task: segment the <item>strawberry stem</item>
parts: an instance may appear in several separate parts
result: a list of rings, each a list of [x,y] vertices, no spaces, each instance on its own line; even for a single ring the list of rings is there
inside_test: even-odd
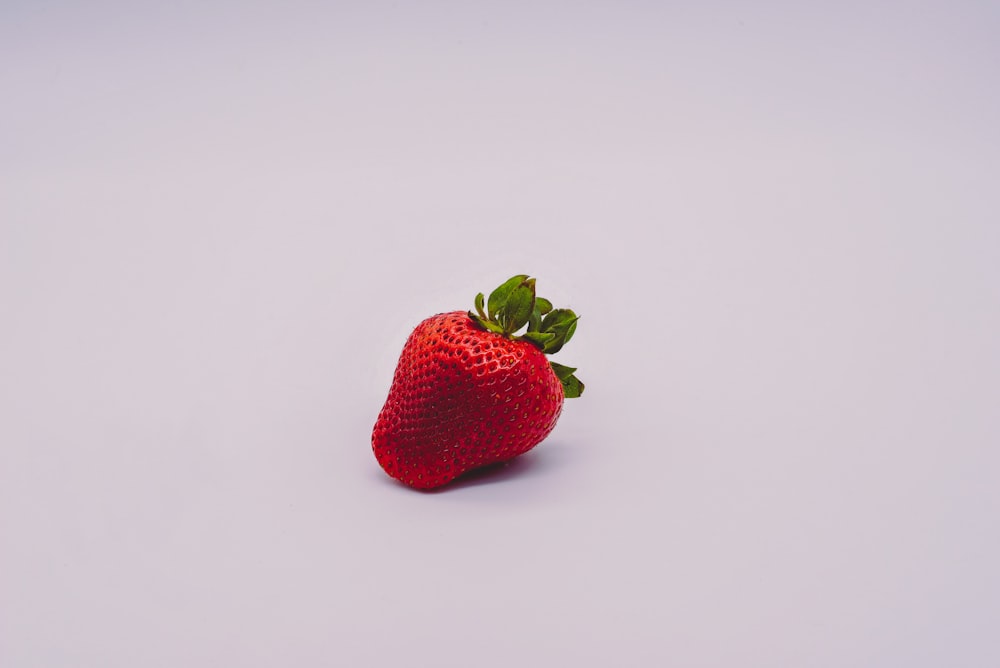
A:
[[[515,275],[491,292],[487,300],[481,292],[475,296],[475,312],[469,311],[469,317],[482,328],[512,340],[526,341],[534,345],[547,355],[556,353],[570,340],[575,332],[579,317],[571,309],[554,309],[552,304],[546,299],[536,296],[535,279],[525,275]],[[549,362],[562,384],[566,398],[580,397],[585,386],[574,374],[577,369]],[[523,335],[514,335],[527,325],[527,329]]]

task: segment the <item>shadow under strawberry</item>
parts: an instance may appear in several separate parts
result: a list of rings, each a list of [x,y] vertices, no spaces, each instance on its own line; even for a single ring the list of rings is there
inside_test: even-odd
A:
[[[542,449],[535,449],[516,458],[503,462],[499,462],[471,470],[454,479],[450,484],[416,491],[430,495],[443,494],[510,481],[523,480],[538,476],[543,476],[567,463],[563,461],[570,447],[559,442],[555,442]],[[409,487],[400,481],[385,479],[387,484],[404,488]]]
[[[546,461],[545,453],[537,452],[531,452],[505,462],[499,462],[466,472],[447,485],[422,491],[433,494],[447,493],[449,491],[492,484],[531,474],[538,471],[549,467]]]

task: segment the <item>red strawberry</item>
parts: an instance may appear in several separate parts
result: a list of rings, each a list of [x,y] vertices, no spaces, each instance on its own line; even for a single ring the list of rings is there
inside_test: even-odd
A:
[[[576,369],[549,362],[545,354],[557,352],[573,336],[578,318],[570,309],[553,309],[549,301],[535,296],[535,280],[520,274],[508,280],[490,295],[485,313],[483,293],[476,296],[476,313],[459,311],[436,315],[420,323],[409,337],[400,356],[389,395],[377,419],[372,436],[373,452],[387,474],[415,488],[426,489],[441,486],[470,470],[514,458],[539,444],[554,428],[565,398],[579,397],[585,386],[573,375]],[[527,324],[527,331],[518,337],[514,334]]]

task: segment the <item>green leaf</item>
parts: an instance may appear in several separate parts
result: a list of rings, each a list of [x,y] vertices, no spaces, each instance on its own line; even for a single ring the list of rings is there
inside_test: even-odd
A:
[[[554,309],[541,322],[540,331],[555,334],[555,338],[546,345],[544,352],[548,354],[558,352],[573,335],[576,329],[576,324],[579,317],[571,309]]]
[[[548,300],[540,297],[536,297],[536,307],[540,314],[540,315],[544,315],[550,312],[553,308],[552,303]]]
[[[471,311],[467,313],[471,319],[484,329],[499,334],[504,334],[502,327],[491,321],[480,317],[474,312]]]
[[[560,379],[563,387],[565,398],[576,398],[581,396],[585,387],[583,382],[579,380],[576,376],[572,375],[565,379]]]
[[[575,333],[579,318],[577,315],[577,318],[573,320],[565,330],[565,335],[563,338],[563,345],[569,342],[572,337]]]
[[[510,295],[522,282],[528,278],[528,275],[516,275],[506,281],[492,292],[488,299],[488,319],[494,320],[498,312],[507,301]]]
[[[480,318],[484,320],[488,319],[484,311],[484,297],[483,293],[477,293],[475,300],[475,308]]]
[[[537,297],[536,299],[536,306],[533,310],[528,322],[528,332],[538,332],[540,328],[541,315],[537,306]]]
[[[555,328],[561,326],[578,317],[571,309],[556,309],[550,311],[543,319],[541,323],[541,331],[554,331]]]
[[[550,364],[559,380],[564,380],[572,376],[577,369],[560,364],[559,363],[550,361]]]
[[[543,351],[546,344],[556,337],[555,335],[550,333],[543,333],[535,331],[529,331],[517,338],[531,342]]]
[[[497,320],[502,327],[505,333],[512,333],[522,328],[529,320],[534,309],[535,293],[535,279],[527,279],[522,282],[511,291],[506,300],[497,313]]]

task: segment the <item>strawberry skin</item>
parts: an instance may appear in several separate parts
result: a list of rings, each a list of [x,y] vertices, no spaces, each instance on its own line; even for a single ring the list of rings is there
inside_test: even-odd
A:
[[[460,311],[433,316],[416,327],[403,349],[389,394],[373,432],[373,449],[378,462],[389,475],[413,487],[427,489],[443,485],[471,469],[511,459],[538,445],[553,429],[563,406],[563,388],[543,352],[530,343],[510,340],[478,328],[466,312]]]
[[[388,475],[414,488],[429,489],[445,485],[469,470],[512,459],[535,447],[552,431],[562,411],[564,396],[578,396],[583,387],[568,368],[550,364],[540,340],[551,343],[554,338],[542,333],[539,307],[544,311],[546,300],[539,300],[536,308],[533,279],[529,285],[536,337],[532,340],[511,336],[519,322],[528,318],[505,318],[501,299],[491,300],[491,317],[462,311],[438,314],[421,322],[410,335],[401,354],[387,399],[377,419],[372,436],[373,455]],[[559,346],[572,335],[572,327]],[[572,387],[567,391],[567,378],[571,378]],[[519,276],[518,286],[528,277]],[[477,311],[483,298],[477,296]]]

